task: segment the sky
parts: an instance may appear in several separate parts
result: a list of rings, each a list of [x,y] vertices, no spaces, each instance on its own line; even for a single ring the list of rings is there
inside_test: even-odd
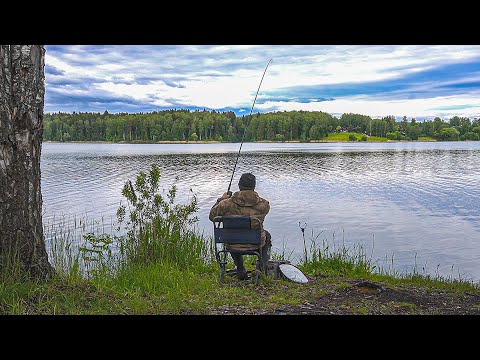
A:
[[[267,63],[272,60],[266,71],[253,109],[254,113],[297,110],[322,111],[338,117],[345,113],[355,113],[378,118],[389,116],[415,118],[419,121],[440,117],[446,120],[454,116],[480,118],[480,45],[223,45],[45,45],[45,112],[85,112],[134,113],[176,109],[232,111],[239,115],[249,115]]]

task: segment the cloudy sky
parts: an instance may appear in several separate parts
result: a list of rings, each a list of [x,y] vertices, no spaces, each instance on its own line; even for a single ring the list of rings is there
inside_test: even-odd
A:
[[[214,109],[218,111],[232,110],[238,115],[249,113],[267,63],[273,59],[267,70],[253,112],[267,112],[289,110],[323,111],[339,117],[343,113],[357,113],[377,117],[392,115],[400,118],[405,116],[419,120],[440,116],[445,119],[456,116],[480,117],[480,45],[384,45],[233,45],[229,46],[193,45],[93,45],[46,45],[46,82],[45,112],[127,112],[131,113],[170,109]]]

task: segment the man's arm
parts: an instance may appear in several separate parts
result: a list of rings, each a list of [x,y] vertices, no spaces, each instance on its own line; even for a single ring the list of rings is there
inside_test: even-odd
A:
[[[267,215],[269,213],[270,207],[269,201],[265,199],[262,200],[264,200],[265,210],[264,214]]]
[[[212,221],[215,217],[216,216],[221,215],[218,211],[219,206],[220,202],[231,197],[226,193],[225,193],[221,196],[223,197],[218,198],[215,204],[211,209],[209,215],[209,220]]]

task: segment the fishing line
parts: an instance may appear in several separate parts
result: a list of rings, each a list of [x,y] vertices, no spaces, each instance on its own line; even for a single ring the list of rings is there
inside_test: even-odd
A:
[[[246,131],[251,119],[252,114],[254,106],[256,102],[259,91],[268,67],[272,61],[274,59],[270,59],[265,69],[256,93],[254,101],[252,105],[247,123],[244,130],[242,138],[241,143],[237,156],[235,163],[230,181],[228,188],[227,193],[230,197],[233,194],[230,190],[235,171],[243,144],[245,136]]]

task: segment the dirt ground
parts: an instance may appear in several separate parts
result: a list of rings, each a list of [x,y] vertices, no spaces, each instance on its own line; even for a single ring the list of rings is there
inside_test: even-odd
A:
[[[296,305],[282,305],[271,310],[238,308],[225,306],[211,310],[212,314],[232,315],[236,314],[253,315],[480,315],[480,292],[457,294],[449,292],[419,288],[413,285],[389,287],[377,282],[362,280],[328,279],[320,276],[314,278],[310,276],[308,284],[299,284],[312,296],[307,296],[308,300]],[[266,286],[260,283],[255,287],[258,293],[267,297],[269,292]],[[284,286],[289,286],[287,280]]]

